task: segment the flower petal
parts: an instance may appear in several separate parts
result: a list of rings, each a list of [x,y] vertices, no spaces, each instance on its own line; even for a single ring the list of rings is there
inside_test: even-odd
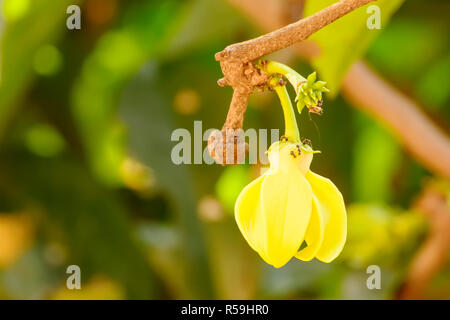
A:
[[[322,208],[328,212],[328,218],[325,222],[324,238],[321,246],[316,256],[320,260],[324,262],[330,262],[338,256],[342,250],[346,240],[347,230],[347,226],[346,209],[342,195],[335,185],[328,179],[316,174],[309,170],[305,176],[310,184],[314,194],[317,198]]]
[[[322,206],[315,195],[313,195],[312,210],[311,217],[306,233],[305,240],[308,246],[298,252],[295,256],[297,258],[304,261],[310,261],[315,257],[319,250],[322,244],[324,236],[325,222],[327,218],[328,213]]]
[[[312,203],[312,192],[309,184],[299,169],[287,171],[283,170],[278,170],[268,173],[262,183],[261,192],[262,211],[266,225],[266,229],[267,235],[264,260],[268,263],[278,268],[284,265],[295,255],[303,240],[310,219]]]
[[[265,176],[262,175],[244,188],[241,192],[235,204],[235,219],[240,230],[246,240],[252,249],[258,252],[261,256],[265,253],[260,251],[265,247],[265,226],[261,209],[260,195],[261,185]]]

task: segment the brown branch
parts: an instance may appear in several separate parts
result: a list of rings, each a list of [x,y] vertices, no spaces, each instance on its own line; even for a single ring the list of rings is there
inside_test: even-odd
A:
[[[268,76],[255,67],[252,62],[253,61],[264,56],[292,45],[306,39],[311,35],[332,22],[354,10],[366,4],[376,0],[340,0],[340,1],[322,10],[311,16],[254,39],[231,45],[215,55],[216,60],[220,61],[221,68],[225,78],[219,80],[219,86],[230,85],[234,91],[233,97],[224,127],[222,129],[222,135],[226,136],[229,130],[233,132],[237,129],[242,128],[243,120],[250,95],[256,87],[266,84],[268,80]],[[223,153],[228,148],[224,145],[219,143],[213,136],[218,136],[216,131],[208,141],[212,156]],[[220,141],[227,141],[234,140],[225,138]],[[216,161],[220,163],[220,159],[215,158]]]
[[[450,209],[445,195],[431,187],[427,187],[417,201],[415,206],[423,213],[429,222],[430,229],[428,237],[419,250],[411,263],[406,279],[405,283],[398,297],[405,300],[423,298],[423,294],[431,281],[445,263],[447,258],[450,247],[450,233],[447,231],[450,230]]]
[[[441,130],[432,123],[414,102],[392,87],[372,71],[362,62],[357,62],[352,67],[344,78],[343,93],[346,98],[359,108],[374,116],[390,127],[398,139],[413,156],[428,169],[436,174],[444,177],[450,180],[450,140]]]
[[[342,89],[346,97],[353,102],[355,106],[368,113],[374,115],[391,129],[409,152],[425,167],[437,175],[450,179],[450,139],[437,126],[420,111],[420,107],[393,87],[384,81],[362,62],[357,62],[349,70],[344,80]],[[246,14],[262,28],[267,31],[274,29],[284,24],[283,19],[286,15],[283,11],[283,7],[272,0],[227,0]],[[314,44],[304,41],[295,47],[297,55],[301,58],[310,57],[317,53],[317,49]],[[272,12],[268,16],[267,12]]]
[[[245,113],[245,107],[248,103],[251,93],[251,91],[239,87],[234,90],[233,94],[232,99],[226,121],[224,126],[228,128],[233,128],[238,129],[243,127],[243,121],[244,119],[242,115]]]
[[[220,61],[229,59],[234,60],[239,60],[245,62],[252,61],[279,50],[283,49],[308,38],[311,35],[339,18],[364,5],[375,0],[342,0],[310,16],[288,25],[284,27],[254,39],[239,43],[234,44],[229,46],[222,51],[216,54],[216,59]]]

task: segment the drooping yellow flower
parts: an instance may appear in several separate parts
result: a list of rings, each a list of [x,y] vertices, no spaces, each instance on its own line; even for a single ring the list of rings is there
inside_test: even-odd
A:
[[[244,237],[252,248],[268,263],[278,268],[284,266],[293,256],[304,261],[309,261],[315,257],[321,261],[328,263],[335,259],[341,251],[345,243],[347,230],[346,211],[342,195],[333,183],[328,179],[316,174],[309,169],[313,156],[313,152],[309,146],[285,141],[273,143],[268,152],[270,167],[268,171],[245,187],[240,194],[235,205],[235,217],[240,230]],[[307,246],[299,250],[305,240]]]

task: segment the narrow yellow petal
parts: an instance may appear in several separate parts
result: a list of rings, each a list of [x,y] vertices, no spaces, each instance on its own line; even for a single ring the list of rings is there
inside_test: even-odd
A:
[[[313,195],[312,209],[311,218],[306,232],[305,239],[307,246],[298,252],[295,257],[301,260],[306,261],[310,261],[315,257],[319,250],[322,244],[324,236],[325,222],[328,218],[328,213],[322,206],[315,195]]]
[[[328,212],[328,218],[325,222],[324,238],[321,246],[316,255],[318,259],[324,262],[330,262],[338,256],[342,250],[346,240],[347,230],[347,226],[346,209],[342,195],[335,185],[328,179],[316,174],[309,170],[305,177],[310,184],[313,192],[323,209]]]
[[[282,170],[278,170],[268,173],[262,183],[261,192],[262,211],[266,225],[267,238],[265,250],[266,254],[264,258],[266,262],[278,268],[286,264],[297,252],[304,238],[307,227],[310,219],[312,203],[312,192],[309,184],[302,173],[298,169],[288,171]]]
[[[252,249],[256,251],[261,255],[265,253],[260,251],[265,247],[265,227],[261,210],[261,204],[260,197],[261,185],[265,176],[262,175],[244,188],[241,192],[235,204],[235,219],[240,230],[246,240]]]

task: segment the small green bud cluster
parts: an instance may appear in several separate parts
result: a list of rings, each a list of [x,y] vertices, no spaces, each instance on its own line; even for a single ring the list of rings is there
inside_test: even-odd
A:
[[[310,112],[319,114],[323,112],[321,107],[323,102],[322,95],[323,92],[329,92],[329,89],[325,87],[326,83],[325,81],[316,81],[316,72],[312,72],[307,78],[306,81],[299,82],[296,89],[297,97],[296,95],[295,101],[297,104],[297,108],[300,113],[304,106],[307,106]]]

